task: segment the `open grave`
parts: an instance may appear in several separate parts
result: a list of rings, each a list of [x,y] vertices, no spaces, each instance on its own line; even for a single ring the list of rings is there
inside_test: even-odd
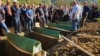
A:
[[[41,56],[45,55],[44,49],[46,51],[48,49],[49,49],[61,41],[63,40],[59,37],[60,31],[53,30],[45,28],[34,28],[34,30],[33,28],[34,32],[26,33],[25,36],[21,36],[11,33],[7,34],[7,41],[5,41],[4,45],[6,45],[5,48],[6,46],[5,52],[6,50],[5,54],[7,51],[7,55],[10,56],[33,56],[31,55],[35,56],[34,55]],[[34,51],[35,52],[38,52],[36,53],[33,55]],[[34,46],[34,40],[36,42]]]
[[[76,44],[81,47],[85,50],[92,54],[94,56],[100,56],[100,46],[99,41],[100,43],[100,30],[99,32],[100,27],[100,23],[96,22],[92,23],[86,23],[85,27],[84,27],[80,29],[74,33],[70,35],[66,34],[63,35],[67,38],[68,38]],[[86,53],[79,49],[75,47],[72,43],[65,40],[63,41],[62,42],[58,44],[54,47],[53,48],[48,50],[47,53],[48,53],[47,56],[90,56],[86,54]]]
[[[35,39],[41,42],[42,44],[42,48],[45,50],[49,49],[58,43],[62,41],[62,38],[60,36],[60,31],[55,30],[47,28],[37,28],[37,27],[33,29],[33,32],[27,33],[24,35],[32,39]]]
[[[42,29],[38,28],[34,28],[33,30],[34,31],[29,33],[25,33],[25,35],[20,38],[26,37],[32,40],[36,40],[40,42],[41,43],[42,51],[46,50],[44,51],[46,52],[46,56],[90,56],[88,55],[84,52],[81,50],[77,48],[71,43],[67,41],[60,37],[62,36],[58,34],[62,34],[60,30],[56,30],[48,28],[40,28]],[[100,27],[100,23],[96,22],[92,23],[86,23],[85,27],[82,28],[75,32],[75,34],[72,34],[72,33],[68,31],[68,33],[65,33],[64,36],[69,39],[76,44],[81,47],[85,50],[94,55],[95,56],[100,56],[100,43],[99,45],[100,39],[100,30],[99,32]],[[39,51],[41,52],[37,53],[37,56],[43,56],[44,54],[44,52]],[[17,56],[19,56],[21,55],[17,55],[19,54],[17,53],[16,52]],[[7,45],[9,46],[10,44],[8,43]],[[11,46],[10,46],[10,48],[14,48]],[[24,56],[26,55],[27,56],[26,53]],[[63,24],[65,23],[60,23]],[[11,49],[13,50],[15,49]]]

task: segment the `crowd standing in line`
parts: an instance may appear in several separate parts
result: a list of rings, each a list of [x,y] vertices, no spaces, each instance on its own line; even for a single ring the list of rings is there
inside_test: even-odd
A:
[[[2,33],[2,29],[4,29],[7,34],[9,32],[9,28],[14,28],[15,32],[15,34],[18,34],[22,32],[22,27],[24,30],[25,31],[29,31],[30,33],[35,26],[36,21],[39,21],[40,25],[40,27],[44,27],[47,25],[45,24],[52,23],[56,23],[60,21],[66,21],[64,22],[70,21],[72,22],[72,26],[73,30],[74,31],[80,28],[80,27],[84,27],[85,24],[87,19],[91,20],[92,21],[96,21],[96,17],[99,17],[100,15],[100,11],[98,11],[98,7],[99,7],[97,3],[94,3],[88,4],[86,0],[83,4],[83,6],[77,1],[73,1],[72,4],[73,5],[69,7],[67,6],[53,6],[55,5],[48,6],[45,4],[40,4],[37,6],[34,4],[25,4],[19,5],[17,0],[15,0],[13,1],[13,5],[10,5],[10,0],[7,1],[5,6],[2,2],[2,0],[0,0],[0,36],[4,35]]]

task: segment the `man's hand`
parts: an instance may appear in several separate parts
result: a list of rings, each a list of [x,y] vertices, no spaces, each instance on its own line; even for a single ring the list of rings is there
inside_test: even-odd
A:
[[[86,12],[86,17],[88,14],[88,12]]]
[[[2,21],[3,22],[5,22],[4,18]]]

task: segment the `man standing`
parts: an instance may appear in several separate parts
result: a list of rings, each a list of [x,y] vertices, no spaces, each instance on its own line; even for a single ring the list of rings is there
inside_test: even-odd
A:
[[[46,23],[44,15],[43,6],[42,4],[39,4],[39,7],[36,9],[36,13],[38,17],[40,23],[40,27],[44,27]]]
[[[21,11],[20,11],[18,3],[17,5],[17,0],[14,0],[13,2],[13,6],[11,7],[12,11],[13,21],[14,19],[14,24],[15,34],[17,34],[21,32],[20,25],[21,27],[20,19],[20,15]]]
[[[2,27],[4,29],[7,34],[9,31],[5,23],[5,13],[4,8],[1,7],[1,5],[2,1],[0,0],[0,34],[2,34]]]
[[[27,28],[26,24],[27,18],[26,14],[27,8],[27,4],[24,4],[22,8],[21,9],[21,16],[23,24],[23,28],[25,32],[26,28],[27,30],[26,26]]]
[[[28,25],[27,29],[28,27],[27,31],[28,30],[30,33],[34,27],[33,24],[33,10],[31,8],[33,7],[30,5],[28,5],[28,10],[26,11],[27,21],[26,21]]]
[[[43,8],[45,20],[47,25],[48,22],[48,13],[49,15],[48,11],[48,7],[45,3],[43,7]]]
[[[91,10],[92,14],[91,12],[91,20],[95,22],[96,20],[96,18],[98,14],[98,4],[94,3],[92,3],[92,4],[91,8],[92,6]]]
[[[81,27],[84,27],[86,20],[91,9],[90,8],[87,3],[87,1],[85,1],[84,4],[82,16],[81,23]]]
[[[70,17],[72,24],[73,31],[77,30],[79,28],[80,18],[79,20],[80,16],[80,12],[79,9],[80,11],[79,3],[78,5],[77,1],[73,1],[73,7],[71,12],[70,13]]]
[[[11,11],[10,0],[7,0],[7,2],[5,8],[5,13],[6,21],[5,21],[8,27],[12,27],[13,25],[12,12]]]
[[[36,19],[36,14],[35,13],[36,9],[36,5],[34,4],[30,5],[32,6],[33,16],[33,27],[35,27]]]
[[[51,23],[53,18],[54,12],[54,7],[55,6],[51,5],[48,11],[49,17],[48,15],[48,19]]]
[[[68,16],[69,14],[69,10],[67,6],[66,5],[63,9],[64,14],[63,19],[63,21],[68,21],[69,20],[69,16]]]

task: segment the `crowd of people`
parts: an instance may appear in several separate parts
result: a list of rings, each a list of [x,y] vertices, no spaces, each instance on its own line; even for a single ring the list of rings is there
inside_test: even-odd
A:
[[[0,35],[2,35],[2,30],[3,28],[6,33],[10,32],[9,29],[10,28],[14,28],[15,32],[15,34],[17,34],[21,33],[22,30],[20,29],[23,28],[25,32],[26,31],[29,31],[30,33],[35,26],[36,21],[39,21],[40,25],[40,27],[45,27],[46,24],[51,23],[56,23],[60,21],[66,21],[64,22],[70,21],[72,22],[72,26],[73,30],[74,31],[84,26],[87,19],[92,20],[90,21],[95,21],[96,19],[96,17],[100,16],[100,11],[98,11],[98,7],[99,7],[97,3],[94,3],[88,4],[86,0],[83,4],[82,6],[78,1],[74,1],[72,2],[70,7],[68,6],[53,6],[55,5],[48,6],[45,4],[41,4],[37,5],[33,4],[23,4],[19,5],[17,0],[15,0],[13,1],[13,5],[10,5],[10,0],[7,1],[6,4],[3,4],[1,0],[0,1]]]

